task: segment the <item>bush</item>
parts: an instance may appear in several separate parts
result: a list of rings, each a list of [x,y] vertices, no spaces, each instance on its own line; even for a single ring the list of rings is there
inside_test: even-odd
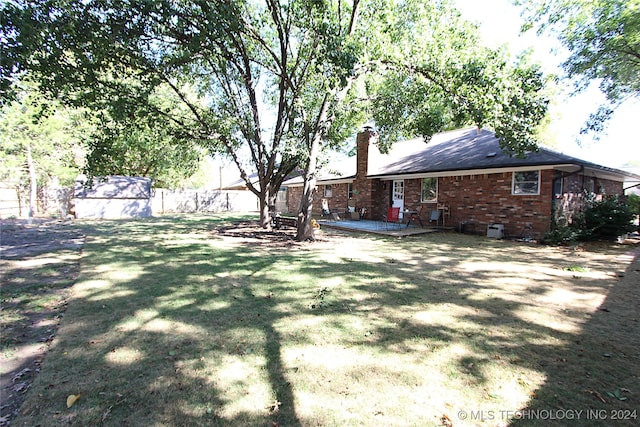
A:
[[[576,242],[580,236],[580,232],[573,227],[564,225],[566,226],[557,226],[546,234],[543,239],[543,242],[550,245],[569,245]]]
[[[640,195],[636,194],[630,194],[628,197],[628,201],[629,207],[634,215],[640,215]]]
[[[554,245],[563,244],[570,244],[579,240],[588,241],[593,240],[614,238],[633,231],[638,227],[633,224],[635,214],[630,207],[629,203],[615,196],[611,196],[599,201],[591,199],[587,203],[585,210],[574,218],[573,222],[569,225],[556,225],[544,236],[543,242]]]
[[[627,202],[615,197],[607,197],[600,201],[593,201],[588,204],[578,223],[581,223],[582,239],[587,240],[594,240],[604,238],[614,238],[630,232],[634,231],[636,227],[632,222],[635,216],[634,212],[632,212]]]

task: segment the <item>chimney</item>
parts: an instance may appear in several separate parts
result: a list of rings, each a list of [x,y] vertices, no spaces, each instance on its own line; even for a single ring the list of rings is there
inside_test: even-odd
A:
[[[378,139],[378,135],[372,127],[366,126],[362,132],[358,133],[356,140],[357,163],[356,176],[353,182],[353,186],[356,202],[356,208],[365,208],[368,212],[366,218],[379,218],[377,197],[378,191],[375,183],[377,180],[367,179],[369,160],[369,148],[371,143],[375,143]]]
[[[369,150],[369,145],[377,139],[377,132],[370,126],[365,126],[363,131],[358,134],[356,140],[356,159],[357,164],[356,175],[356,179],[365,179],[368,172]]]

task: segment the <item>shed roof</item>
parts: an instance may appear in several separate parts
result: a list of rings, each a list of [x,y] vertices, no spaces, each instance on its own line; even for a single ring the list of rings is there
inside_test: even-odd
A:
[[[151,179],[146,177],[111,176],[105,177],[96,177],[90,181],[85,177],[82,176],[75,180],[74,193],[74,198],[80,198],[103,199],[149,199],[151,196]]]

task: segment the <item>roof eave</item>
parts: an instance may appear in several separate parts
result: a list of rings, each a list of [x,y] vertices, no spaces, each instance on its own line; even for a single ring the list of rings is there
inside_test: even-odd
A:
[[[316,185],[323,185],[344,184],[353,183],[355,176],[350,176],[348,177],[338,177],[330,179],[317,179]],[[299,187],[304,185],[304,182],[287,182],[286,185],[288,187]],[[285,185],[285,183],[282,184]]]
[[[579,170],[579,165],[570,164],[554,165],[544,165],[528,165],[504,167],[483,168],[475,169],[458,169],[452,170],[430,171],[407,173],[390,174],[368,175],[367,179],[377,179],[386,180],[419,178],[436,177],[444,177],[470,175],[477,175],[497,173],[514,172],[532,170],[539,170],[556,169],[560,167],[567,169],[573,167]]]

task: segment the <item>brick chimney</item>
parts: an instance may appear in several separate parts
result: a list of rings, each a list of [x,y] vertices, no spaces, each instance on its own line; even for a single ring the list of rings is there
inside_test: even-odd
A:
[[[357,163],[356,180],[366,178],[368,172],[369,152],[369,145],[377,140],[377,132],[374,131],[372,127],[365,126],[363,131],[357,134],[356,143],[357,144],[356,153]]]
[[[369,145],[377,141],[378,135],[371,127],[366,126],[362,132],[358,133],[356,140],[356,158],[357,165],[356,172],[356,176],[353,183],[353,188],[355,192],[354,196],[357,208],[366,208],[367,212],[366,219],[376,219],[380,216],[377,198],[380,184],[378,180],[367,179],[369,159]]]

